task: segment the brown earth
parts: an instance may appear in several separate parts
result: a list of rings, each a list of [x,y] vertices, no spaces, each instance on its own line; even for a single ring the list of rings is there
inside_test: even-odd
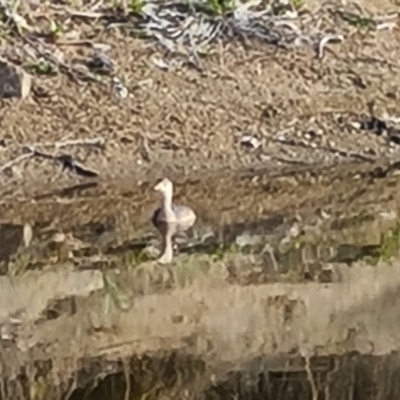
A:
[[[118,63],[115,74],[131,92],[132,97],[122,100],[110,95],[107,80],[100,84],[73,82],[63,75],[35,79],[33,95],[24,101],[3,103],[1,121],[3,145],[0,157],[3,164],[20,155],[23,146],[33,145],[54,152],[54,142],[77,139],[81,140],[100,138],[106,141],[104,148],[73,146],[59,149],[67,152],[114,181],[121,175],[128,175],[134,180],[171,174],[175,175],[202,169],[210,171],[222,168],[236,169],[260,165],[273,168],[292,163],[302,165],[335,163],[349,159],[365,161],[397,155],[397,146],[371,133],[358,131],[348,125],[364,115],[368,115],[368,104],[373,100],[377,117],[385,112],[392,117],[397,116],[397,57],[398,29],[367,33],[358,27],[328,18],[327,13],[321,13],[320,23],[346,36],[344,43],[330,46],[321,60],[311,51],[279,51],[274,55],[269,48],[257,44],[247,49],[233,44],[220,49],[203,61],[203,74],[187,67],[164,73],[150,61],[159,53],[145,42],[130,38],[115,29],[99,30],[93,23],[69,22],[69,30],[80,29],[82,38],[93,37],[90,42],[111,44],[110,58]],[[71,179],[59,176],[48,160],[28,160],[13,166],[5,185],[12,192],[38,190],[41,185],[60,184]],[[66,60],[87,55],[92,51],[83,46],[51,46],[63,52]],[[45,30],[47,26],[43,13],[57,22],[60,9],[37,10],[29,17]],[[255,152],[247,151],[237,143],[245,135],[257,136],[263,145]],[[27,57],[18,48],[18,38],[10,42],[8,56],[23,62]],[[388,9],[390,2],[382,4],[381,13]]]
[[[324,383],[313,383],[308,359],[313,356],[339,355],[354,351],[376,357],[398,350],[397,324],[398,316],[398,266],[379,264],[378,270],[362,265],[350,270],[342,263],[327,266],[337,278],[331,283],[305,283],[297,274],[294,280],[271,273],[263,255],[228,254],[222,261],[213,255],[182,255],[170,268],[124,259],[118,270],[128,296],[129,310],[114,309],[103,317],[105,299],[99,274],[80,271],[68,256],[38,245],[58,232],[67,235],[61,242],[89,243],[89,247],[117,246],[154,237],[148,218],[156,203],[150,187],[157,178],[167,175],[177,182],[177,198],[194,206],[200,218],[196,229],[201,233],[210,228],[233,236],[271,218],[273,237],[286,238],[295,224],[311,230],[310,240],[362,245],[376,245],[385,231],[395,225],[400,208],[396,161],[400,147],[386,136],[356,129],[350,124],[368,116],[373,102],[375,116],[398,117],[399,29],[374,31],[347,24],[322,13],[320,23],[346,36],[343,43],[329,46],[320,60],[309,50],[278,51],[274,53],[259,44],[246,48],[236,44],[220,46],[202,62],[203,73],[184,67],[168,72],[158,69],[151,60],[159,51],[117,29],[104,30],[93,21],[68,21],[69,31],[77,29],[92,42],[112,44],[110,55],[117,63],[116,74],[133,95],[124,100],[112,96],[107,78],[100,83],[72,80],[62,73],[52,77],[35,77],[31,96],[22,100],[2,100],[0,164],[5,165],[21,155],[27,144],[50,154],[64,152],[100,174],[97,178],[85,178],[61,172],[58,164],[41,157],[27,158],[1,170],[1,262],[14,262],[12,272],[21,271],[13,257],[21,255],[22,270],[41,257],[43,271],[5,279],[0,295],[2,327],[12,317],[22,320],[15,341],[2,340],[1,368],[8,392],[31,398],[59,398],[76,388],[125,368],[112,364],[98,373],[95,362],[139,357],[130,362],[132,376],[142,376],[146,367],[155,371],[148,389],[144,383],[135,395],[172,398],[206,391],[206,398],[227,398],[222,389],[238,394],[244,392],[225,376],[232,370],[267,369],[286,372],[291,361],[271,361],[271,357],[300,357],[307,387],[305,398],[315,398],[315,386],[327,386],[348,368],[356,375],[355,361],[334,361]],[[160,371],[174,371],[176,360],[165,366],[172,350],[195,358],[194,376],[173,379],[156,392]],[[26,16],[28,24],[46,29],[48,23],[41,13],[56,19],[65,15],[47,4]],[[5,57],[24,61],[20,37],[5,37]],[[51,45],[64,52],[67,59],[87,56],[90,47],[65,45]],[[386,14],[394,9],[390,2],[363,1],[363,7],[373,13]],[[43,308],[61,298],[74,304],[54,318]],[[384,374],[379,387],[382,399],[397,398]],[[257,137],[262,145],[253,151],[239,144],[244,134]],[[22,385],[13,386],[22,365],[27,368],[29,397]],[[33,245],[24,254],[24,223],[33,227]],[[99,139],[102,145],[62,145],[66,141]],[[340,387],[346,389],[363,386],[356,378]],[[45,379],[41,362],[52,364]],[[195,283],[185,284],[197,268]],[[397,356],[390,363],[394,375],[398,361]],[[343,391],[337,390],[330,398],[343,398]],[[193,362],[184,358],[183,370]],[[152,352],[148,362],[140,357]],[[2,389],[1,398],[12,398]],[[93,286],[82,288],[88,278]],[[74,398],[85,398],[79,391]],[[56,392],[47,391],[60,384]]]

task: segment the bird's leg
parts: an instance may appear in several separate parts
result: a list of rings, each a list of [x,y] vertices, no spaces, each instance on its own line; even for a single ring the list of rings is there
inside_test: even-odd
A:
[[[173,254],[173,250],[171,238],[168,236],[166,236],[164,242],[162,254],[161,256],[158,260],[158,262],[162,264],[166,264],[172,262]]]
[[[158,262],[162,264],[166,264],[172,262],[173,254],[173,247],[172,238],[176,231],[176,224],[167,224],[167,228],[165,233],[162,236],[162,254],[160,258],[159,257]]]
[[[164,253],[158,260],[157,259],[158,263],[165,265],[163,264],[168,264],[172,262],[172,258],[173,258],[172,252],[164,252]]]

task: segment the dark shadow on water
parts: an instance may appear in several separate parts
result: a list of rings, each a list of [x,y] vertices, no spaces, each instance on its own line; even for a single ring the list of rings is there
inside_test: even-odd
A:
[[[208,400],[227,399],[231,398],[259,400],[263,399],[302,400],[315,399],[322,400],[361,399],[365,400],[380,399],[396,399],[400,394],[400,360],[398,355],[393,355],[381,357],[371,356],[365,356],[354,353],[338,357],[312,357],[309,361],[309,370],[305,359],[298,357],[284,357],[268,361],[260,359],[250,362],[246,369],[229,373],[226,378],[219,383],[206,389],[204,398]]]
[[[85,385],[76,389],[68,399],[75,400],[97,400],[154,399],[177,398],[211,400],[322,400],[341,400],[345,399],[362,400],[396,400],[400,398],[400,358],[397,353],[386,356],[369,356],[352,353],[341,356],[312,357],[308,364],[303,357],[286,355],[256,358],[240,368],[221,370],[211,379],[213,373],[207,367],[205,363],[192,357],[173,353],[160,358],[145,357],[141,359],[133,358],[124,364],[121,361],[117,367],[118,371],[106,375],[100,379],[88,381]],[[130,381],[127,386],[127,375]]]
[[[182,393],[203,381],[206,374],[206,362],[192,356],[175,352],[154,356],[133,357],[126,360],[108,364],[108,369],[113,371],[108,374],[99,369],[101,361],[96,363],[97,373],[93,374],[92,364],[90,360],[84,363],[83,367],[78,373],[78,381],[87,383],[71,392],[70,400],[101,400],[106,399],[111,400],[126,399],[127,390],[129,394],[129,399],[139,399],[143,398],[152,399],[160,398],[164,395],[171,396]],[[89,379],[92,375],[104,376],[100,379]]]

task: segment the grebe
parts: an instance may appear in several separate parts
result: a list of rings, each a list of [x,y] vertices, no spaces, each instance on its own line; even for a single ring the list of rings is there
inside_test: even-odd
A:
[[[163,240],[163,247],[162,256],[157,260],[163,264],[169,263],[172,261],[173,253],[172,238],[175,233],[185,231],[193,226],[196,220],[196,216],[193,210],[187,206],[173,204],[173,184],[169,179],[165,178],[155,186],[154,190],[161,193],[161,206],[153,213],[152,220],[153,225],[161,232]]]

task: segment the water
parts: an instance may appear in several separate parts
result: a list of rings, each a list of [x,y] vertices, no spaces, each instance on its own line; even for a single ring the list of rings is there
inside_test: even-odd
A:
[[[174,352],[139,359],[134,357],[116,362],[94,360],[85,362],[81,370],[77,371],[78,387],[68,386],[67,382],[62,385],[64,389],[46,386],[46,380],[51,370],[51,364],[39,364],[34,393],[39,397],[44,394],[54,396],[45,398],[68,398],[72,400],[139,399],[179,398],[213,400],[237,398],[242,399],[306,400],[310,399],[329,400],[340,400],[348,398],[371,400],[380,399],[394,400],[399,398],[400,390],[400,359],[398,353],[385,356],[374,356],[362,355],[355,352],[340,356],[313,357],[307,360],[297,355],[280,355],[273,358],[258,357],[251,360],[243,367],[232,370],[228,367],[215,374],[203,361],[184,354]],[[5,390],[12,390],[12,385],[6,385]],[[24,381],[22,373],[20,380]],[[25,388],[27,396],[29,391]]]

